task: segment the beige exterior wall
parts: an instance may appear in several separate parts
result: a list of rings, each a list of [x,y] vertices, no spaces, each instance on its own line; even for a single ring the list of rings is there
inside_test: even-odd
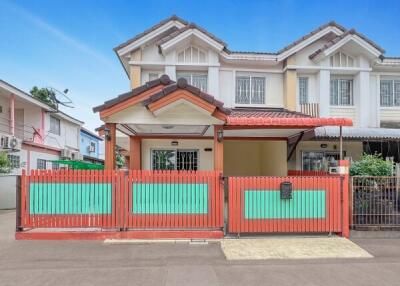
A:
[[[292,69],[288,69],[284,72],[283,77],[283,87],[284,95],[283,93],[284,100],[284,104],[285,108],[294,111],[298,110],[297,109],[297,102],[296,98],[297,88],[297,71]],[[295,55],[290,57],[286,60],[286,62],[285,66],[290,65],[295,65],[296,63],[296,59]]]
[[[229,176],[285,176],[287,173],[286,153],[287,154],[286,142],[282,141],[232,141],[224,140],[224,175]]]
[[[291,159],[288,163],[288,170],[302,170],[302,151],[339,151],[339,141],[305,141],[299,143],[294,154]],[[354,160],[358,160],[363,152],[363,146],[361,141],[343,141],[343,149],[346,153],[346,157],[350,157]],[[327,148],[320,148],[321,144],[327,144]]]
[[[130,66],[130,70],[129,73],[131,85],[131,89],[133,89],[140,86],[141,84],[141,66],[132,66],[134,65]],[[131,60],[134,61],[141,61],[142,59],[142,51],[139,49],[131,53]]]

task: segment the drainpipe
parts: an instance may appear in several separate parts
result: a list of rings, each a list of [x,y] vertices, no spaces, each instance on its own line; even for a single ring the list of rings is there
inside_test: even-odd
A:
[[[340,160],[343,160],[343,145],[342,130],[342,126],[338,127],[340,128],[339,133],[339,146],[340,156]]]
[[[13,93],[10,98],[10,132],[13,137],[15,134],[15,97]]]

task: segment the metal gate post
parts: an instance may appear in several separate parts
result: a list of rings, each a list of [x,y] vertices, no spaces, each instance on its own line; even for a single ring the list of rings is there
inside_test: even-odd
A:
[[[224,236],[226,236],[228,227],[229,219],[229,208],[228,210],[229,202],[229,177],[225,176],[222,176],[222,181],[224,193],[223,198],[223,208],[222,206],[223,214],[223,218],[224,222],[223,229]],[[226,207],[226,203],[228,204]]]
[[[21,180],[21,176],[17,176],[16,183],[16,232],[20,232],[24,229],[21,226],[21,185],[22,187]]]
[[[350,209],[349,202],[349,161],[345,160],[340,160],[339,163],[339,173],[341,178],[341,182],[340,186],[341,190],[341,199],[342,203],[341,204],[341,232],[343,237],[349,238],[350,234],[349,223],[349,207]]]

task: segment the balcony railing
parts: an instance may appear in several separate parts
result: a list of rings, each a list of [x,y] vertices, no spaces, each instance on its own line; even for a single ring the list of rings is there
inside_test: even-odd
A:
[[[300,104],[300,109],[301,113],[303,113],[313,117],[319,117],[319,103],[307,103],[303,104]]]

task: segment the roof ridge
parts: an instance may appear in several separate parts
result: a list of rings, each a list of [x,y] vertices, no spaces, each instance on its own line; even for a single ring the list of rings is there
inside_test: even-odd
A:
[[[123,43],[115,47],[113,50],[116,51],[128,45],[138,39],[155,30],[165,24],[171,21],[177,21],[181,22],[184,26],[188,25],[188,22],[174,14],[169,17],[162,20],[156,24],[142,32],[129,39]]]

